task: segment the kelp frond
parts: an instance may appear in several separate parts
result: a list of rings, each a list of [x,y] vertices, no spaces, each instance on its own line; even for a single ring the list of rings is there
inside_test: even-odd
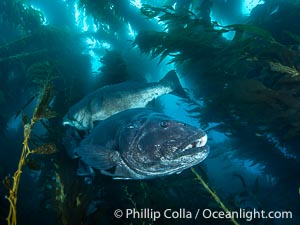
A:
[[[243,33],[257,37],[264,38],[262,39],[268,40],[271,42],[275,42],[275,40],[271,33],[268,31],[264,29],[254,25],[244,24],[231,24],[233,25],[224,26],[220,26],[225,29],[230,29],[227,31],[236,31],[236,34],[234,40],[240,39],[236,37],[241,36],[240,34],[245,34]]]
[[[17,170],[14,174],[12,178],[6,177],[5,182],[6,185],[9,189],[9,196],[6,196],[10,204],[8,217],[7,218],[8,225],[17,225],[17,207],[18,191],[23,167],[26,163],[27,157],[37,151],[31,150],[29,146],[29,142],[32,129],[36,122],[44,118],[48,118],[49,114],[48,107],[52,98],[52,86],[50,83],[46,83],[41,93],[36,107],[34,111],[33,116],[30,122],[24,124],[24,136],[23,147]],[[49,152],[53,150],[53,146],[49,148],[44,152]],[[11,183],[12,180],[12,185]]]
[[[0,24],[5,29],[11,29],[15,30],[19,34],[27,34],[41,27],[45,19],[43,15],[40,11],[35,9],[25,0],[2,0],[0,4],[1,17]]]
[[[60,76],[60,74],[54,65],[47,61],[40,61],[33,64],[27,69],[26,74],[27,78],[37,84],[43,85],[44,83],[48,81],[52,81],[56,79]]]
[[[221,26],[216,22],[208,23],[206,21],[199,18],[191,12],[186,10],[178,11],[171,6],[155,7],[148,5],[144,5],[141,9],[141,13],[150,19],[156,17],[159,22],[163,22],[165,28],[164,32],[150,31],[143,31],[138,34],[133,45],[137,45],[143,53],[150,55],[154,58],[159,56],[161,61],[167,56],[174,56],[171,62],[182,62],[186,60],[198,60],[202,58],[213,58],[218,54],[220,50],[224,50],[237,51],[235,55],[241,55],[241,53],[246,51],[253,55],[258,54],[256,47],[259,41],[263,42],[266,49],[269,49],[271,45],[275,48],[280,49],[280,44],[276,42],[271,33],[264,29],[254,25],[246,24],[236,24],[225,26]],[[231,31],[236,31],[235,36],[232,42],[225,40],[221,35]]]
[[[129,3],[128,5],[126,1],[118,1],[110,0],[106,1],[98,0],[99,1],[91,0],[79,0],[79,6],[84,9],[86,10],[87,14],[91,15],[99,26],[100,30],[101,28],[101,24],[105,24],[109,26],[108,32],[115,33],[113,32],[118,32],[123,29],[124,25],[125,15],[124,16],[125,7],[128,7]],[[102,26],[102,29],[104,32],[105,28],[104,30]]]
[[[209,186],[196,171],[192,166],[191,170],[192,172],[196,177],[197,181],[205,188],[217,203],[224,211],[226,213],[230,213],[230,211],[229,210],[221,200],[219,197]],[[240,225],[239,224],[234,217],[230,217],[230,221],[231,220],[233,224],[238,225]]]

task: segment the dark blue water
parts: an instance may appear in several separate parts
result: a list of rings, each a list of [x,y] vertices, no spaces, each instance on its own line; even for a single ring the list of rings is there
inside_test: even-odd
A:
[[[185,97],[168,94],[160,97],[149,105],[155,110],[204,130],[207,134],[211,153],[204,161],[193,167],[196,172],[228,208],[227,215],[236,212],[236,224],[299,224],[300,220],[300,85],[300,1],[284,0],[247,1],[243,0],[167,0],[163,1],[147,0],[142,1],[42,0],[19,1],[15,0],[1,0],[0,8],[0,179],[4,181],[0,188],[0,224],[5,224],[9,209],[9,202],[5,199],[13,182],[12,177],[17,168],[22,150],[24,123],[30,122],[44,84],[51,83],[52,97],[48,99],[46,112],[55,112],[51,118],[44,115],[35,125],[30,136],[29,147],[35,149],[46,144],[56,145],[55,151],[41,154],[32,154],[27,158],[23,167],[18,191],[17,216],[18,224],[206,224],[233,224],[213,197],[189,168],[181,173],[149,180],[114,180],[97,172],[93,179],[76,176],[78,162],[67,155],[63,141],[67,131],[62,125],[62,119],[71,106],[88,94],[101,87],[126,81],[157,82],[169,71],[174,69],[187,93]],[[81,138],[87,134],[80,132]]]

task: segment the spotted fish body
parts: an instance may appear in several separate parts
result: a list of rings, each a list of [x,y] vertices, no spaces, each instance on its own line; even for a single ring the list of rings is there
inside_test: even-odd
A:
[[[89,167],[89,171],[98,170],[103,174],[122,179],[146,179],[178,173],[186,169],[203,161],[207,156],[209,152],[209,148],[206,144],[207,140],[207,135],[201,130],[195,127],[173,119],[163,114],[155,112],[153,110],[142,108],[130,109],[116,114],[105,120],[100,122],[88,136],[82,140],[78,147],[74,149],[74,157],[78,158],[85,166]],[[78,174],[82,176],[88,174]]]
[[[152,83],[134,82],[127,82],[106,86],[99,89],[83,98],[83,99],[73,106],[70,109],[63,119],[63,124],[72,126],[80,130],[87,130],[92,129],[95,121],[103,120],[117,113],[127,109],[145,107],[150,102],[160,96],[174,91],[179,89],[182,93],[182,89],[176,74],[175,71],[170,71],[161,81]]]

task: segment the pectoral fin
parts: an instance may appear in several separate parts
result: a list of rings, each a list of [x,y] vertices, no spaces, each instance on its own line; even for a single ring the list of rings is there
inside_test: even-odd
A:
[[[80,160],[79,161],[77,171],[77,175],[80,176],[94,176],[95,174],[93,170],[90,166],[86,165],[85,163]]]
[[[75,154],[77,154],[84,163],[89,166],[95,168],[99,170],[106,170],[116,166],[117,163],[120,157],[118,152],[106,148],[102,146],[88,145],[80,145],[79,147],[75,149]]]

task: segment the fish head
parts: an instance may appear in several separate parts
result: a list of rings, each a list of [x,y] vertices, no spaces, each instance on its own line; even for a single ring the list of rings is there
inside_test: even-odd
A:
[[[64,126],[68,125],[74,127],[79,130],[82,130],[89,129],[91,124],[90,117],[86,114],[88,113],[86,109],[87,108],[82,107],[82,108],[72,106],[74,107],[71,107],[67,114],[63,117],[63,122],[62,122]]]
[[[137,119],[129,124],[122,132],[120,143],[122,148],[124,151],[122,153],[124,160],[128,165],[131,168],[149,178],[159,176],[167,175],[175,173],[179,173],[184,170],[203,161],[207,156],[209,152],[209,148],[206,144],[207,140],[207,134],[200,129],[182,122],[174,120],[162,114],[151,114],[151,115]]]

